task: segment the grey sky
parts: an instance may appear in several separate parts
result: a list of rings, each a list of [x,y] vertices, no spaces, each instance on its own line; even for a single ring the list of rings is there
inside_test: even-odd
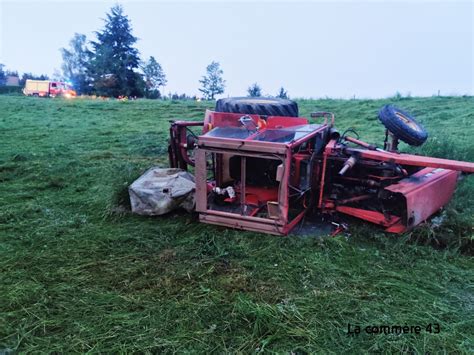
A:
[[[199,80],[208,64],[214,59],[221,63],[227,83],[225,96],[245,95],[247,86],[258,81],[266,94],[275,94],[280,86],[284,86],[293,97],[387,97],[397,92],[428,97],[440,90],[442,94],[474,94],[474,59],[473,55],[474,5],[472,1],[451,1],[437,2],[415,1],[384,2],[380,1],[294,2],[172,2],[132,1],[119,1],[132,22],[134,33],[140,39],[137,45],[143,59],[153,54],[162,65],[169,79],[165,91],[193,94],[198,94]],[[51,74],[61,63],[59,48],[66,47],[74,32],[83,33],[90,39],[94,38],[93,32],[103,26],[102,18],[116,1],[21,1],[0,0],[0,61],[10,69],[26,72]]]

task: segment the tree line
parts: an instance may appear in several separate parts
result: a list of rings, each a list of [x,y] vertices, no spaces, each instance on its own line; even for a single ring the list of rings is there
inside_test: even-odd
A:
[[[141,60],[139,51],[135,46],[138,39],[132,33],[131,21],[124,13],[122,5],[114,5],[106,15],[104,26],[101,30],[95,32],[96,39],[89,42],[85,35],[76,33],[70,41],[68,48],[61,48],[62,61],[61,72],[56,72],[54,76],[58,79],[72,83],[78,94],[107,96],[112,97],[126,96],[151,98],[155,99],[164,97],[160,89],[167,84],[166,75],[160,63],[152,56],[145,60]],[[206,72],[199,81],[200,85],[199,90],[205,99],[214,99],[216,95],[224,94],[226,82],[223,78],[223,71],[219,62],[213,61],[206,68]],[[256,82],[247,89],[248,96],[262,96],[262,89]],[[23,86],[27,79],[34,79],[45,80],[49,78],[45,75],[37,76],[30,73],[24,73],[19,83]],[[4,66],[0,64],[0,85],[4,84],[7,75],[17,75],[19,73],[3,70]],[[276,96],[283,98],[288,98],[287,92],[282,87]],[[180,98],[188,96],[175,94],[169,98]]]
[[[24,73],[20,76],[17,70],[9,70],[5,69],[5,65],[4,65],[0,63],[0,86],[2,86],[6,85],[7,79],[9,76],[18,77],[19,79],[19,85],[23,87],[27,79],[40,80],[48,80],[49,78],[46,74],[37,75],[30,73]]]

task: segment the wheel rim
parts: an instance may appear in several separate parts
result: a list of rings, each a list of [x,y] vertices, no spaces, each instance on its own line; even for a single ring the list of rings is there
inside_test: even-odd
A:
[[[411,119],[403,114],[399,112],[395,112],[396,116],[409,127],[416,131],[420,132],[422,131],[420,126],[415,122]]]

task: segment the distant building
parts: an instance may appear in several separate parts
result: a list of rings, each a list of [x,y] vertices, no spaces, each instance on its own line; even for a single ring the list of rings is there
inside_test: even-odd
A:
[[[19,77],[18,76],[8,75],[6,78],[5,86],[20,86],[19,79]]]

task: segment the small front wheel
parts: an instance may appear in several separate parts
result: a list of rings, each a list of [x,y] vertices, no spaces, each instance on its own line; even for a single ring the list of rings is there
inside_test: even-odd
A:
[[[410,145],[416,146],[420,146],[426,141],[428,134],[424,127],[415,120],[414,117],[405,111],[398,108],[392,105],[385,105],[379,112],[378,118],[389,131],[399,139]]]

